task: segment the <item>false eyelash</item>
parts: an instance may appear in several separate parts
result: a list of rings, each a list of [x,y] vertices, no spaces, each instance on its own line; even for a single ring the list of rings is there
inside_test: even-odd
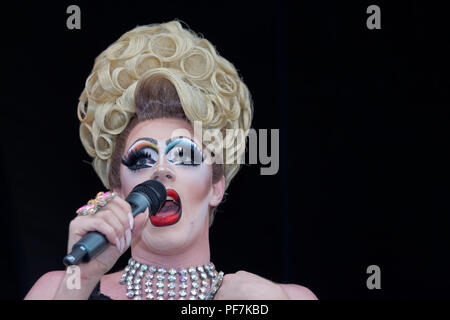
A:
[[[134,171],[137,170],[144,168],[149,168],[149,166],[147,165],[136,165],[135,163],[142,158],[151,158],[151,156],[148,152],[144,151],[149,149],[151,148],[141,148],[143,149],[134,150],[130,153],[127,156],[127,160],[123,159],[121,160],[123,164],[129,168]]]
[[[184,146],[189,146],[189,148],[192,148],[202,156],[202,161],[204,160],[204,156],[203,152],[194,141],[191,140],[183,137],[183,138],[178,139],[181,140],[181,144],[186,145]],[[176,145],[178,146],[180,143]]]
[[[201,164],[204,160],[202,153],[200,153],[201,157],[202,157],[200,163],[198,163],[194,162],[195,155],[192,153],[190,154],[191,160],[191,162],[186,162],[188,163],[182,162],[177,164],[177,165],[190,166],[197,166]],[[180,148],[184,153],[184,149],[183,148],[179,146],[175,146],[174,148],[169,151],[170,152],[176,151],[177,153],[177,148]],[[190,149],[189,151],[192,152],[190,151],[196,152]]]
[[[178,152],[181,150],[189,152],[189,157],[190,155],[191,161],[189,162],[185,162],[177,163],[178,165],[191,166],[197,166],[201,164],[204,160],[204,155],[202,151],[196,146],[196,144],[189,140],[185,139],[183,139],[180,143],[173,147],[172,147],[168,153],[173,152]],[[194,162],[196,152],[197,153],[201,156],[200,162]]]

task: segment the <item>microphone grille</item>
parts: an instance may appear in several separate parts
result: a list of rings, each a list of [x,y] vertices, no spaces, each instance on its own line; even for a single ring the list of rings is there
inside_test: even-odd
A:
[[[163,205],[166,200],[167,194],[166,189],[163,184],[156,180],[149,180],[140,184],[133,189],[134,192],[140,192],[145,194],[150,200],[150,208],[151,214],[156,213]]]

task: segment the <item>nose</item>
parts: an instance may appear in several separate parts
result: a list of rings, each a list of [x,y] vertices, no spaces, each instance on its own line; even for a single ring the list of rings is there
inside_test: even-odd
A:
[[[157,180],[162,183],[164,184],[170,182],[174,182],[175,180],[175,175],[173,171],[169,168],[165,166],[158,166],[154,172],[153,173],[151,177],[152,180]]]

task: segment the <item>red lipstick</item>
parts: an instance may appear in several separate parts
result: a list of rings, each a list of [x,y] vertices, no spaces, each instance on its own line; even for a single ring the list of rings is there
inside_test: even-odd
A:
[[[181,217],[181,211],[182,213],[180,198],[178,194],[175,190],[171,189],[167,189],[167,198],[164,204],[160,209],[160,210],[153,215],[150,216],[151,223],[155,226],[167,226],[172,225],[179,221]]]

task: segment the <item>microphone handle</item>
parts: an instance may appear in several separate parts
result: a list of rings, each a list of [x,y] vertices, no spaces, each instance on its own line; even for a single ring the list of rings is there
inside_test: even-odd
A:
[[[63,262],[66,267],[72,265],[76,265],[82,262],[88,262],[106,249],[110,244],[104,235],[96,231],[91,231],[86,234],[83,238],[73,245],[72,251],[63,258]],[[126,201],[130,202],[133,217],[135,217],[140,213],[144,211],[149,206],[142,201],[139,201],[141,197],[145,194],[132,192],[127,198]],[[151,205],[149,209],[151,209]]]
[[[88,262],[96,256],[107,248],[109,243],[105,237],[100,233],[96,231],[91,231],[86,234],[83,238],[74,245],[70,254],[66,255],[63,260],[63,262],[66,266],[79,264],[81,262]]]

